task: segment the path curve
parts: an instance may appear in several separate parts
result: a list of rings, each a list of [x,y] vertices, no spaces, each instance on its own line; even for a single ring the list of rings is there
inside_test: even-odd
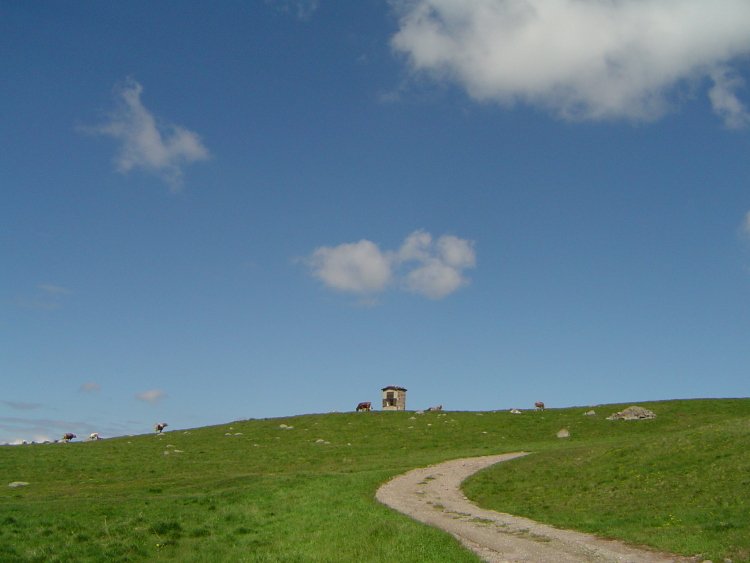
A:
[[[656,552],[648,549],[629,546],[619,541],[605,540],[592,535],[548,526],[524,518],[480,508],[465,498],[459,485],[472,474],[491,465],[526,455],[527,451],[506,454],[453,460],[436,465],[410,471],[394,478],[379,488],[376,495],[378,501],[419,521],[447,531],[488,563],[694,563],[704,558],[691,558]]]

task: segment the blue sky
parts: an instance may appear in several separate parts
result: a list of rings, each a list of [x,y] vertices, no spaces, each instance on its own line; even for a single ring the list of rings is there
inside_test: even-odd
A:
[[[379,406],[382,386],[406,386],[408,409],[441,404],[448,410],[524,409],[541,399],[552,407],[684,398],[750,396],[750,0],[726,0],[719,10],[703,0],[650,1],[537,0],[279,1],[251,2],[5,2],[0,6],[0,443],[60,438],[64,432],[108,436],[148,432],[157,421],[178,429],[243,419],[350,410],[363,400]]]

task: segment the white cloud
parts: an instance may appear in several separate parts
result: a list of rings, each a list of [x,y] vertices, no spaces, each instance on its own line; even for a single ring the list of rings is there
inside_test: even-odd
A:
[[[444,235],[434,242],[429,232],[417,231],[406,239],[396,256],[399,262],[406,264],[416,261],[420,264],[405,275],[403,285],[409,291],[421,294],[431,299],[442,299],[470,282],[463,275],[463,269],[475,267],[476,257],[472,242],[449,235]]]
[[[627,118],[637,120],[654,120],[671,109],[674,99],[706,77],[715,82],[710,97],[714,109],[731,128],[748,123],[748,114],[735,93],[741,84],[728,64],[738,57],[750,53],[750,2],[746,0],[724,0],[721,5],[703,0],[392,0],[401,12],[400,28],[391,41],[394,49],[406,55],[413,71],[427,73],[437,80],[458,83],[475,99],[510,105],[519,102],[543,107],[567,119]]]
[[[370,297],[374,294],[383,291],[392,285],[423,295],[431,299],[442,299],[470,282],[463,275],[463,270],[475,267],[475,254],[473,242],[450,235],[443,235],[435,241],[430,233],[420,230],[408,235],[397,252],[383,251],[373,242],[364,239],[356,243],[342,244],[336,247],[320,247],[305,261],[311,266],[313,275],[321,279],[325,285],[333,289],[355,293]]]
[[[145,402],[147,402],[153,406],[159,406],[161,399],[169,397],[166,393],[160,390],[155,389],[140,393],[135,396],[136,399]]]
[[[83,384],[79,390],[77,391],[82,392],[97,392],[101,390],[101,386],[93,382],[88,382],[84,384]]]
[[[334,289],[356,293],[367,294],[383,291],[391,279],[392,274],[391,270],[390,259],[387,255],[382,253],[376,244],[367,240],[362,240],[357,243],[342,244],[336,247],[321,247],[316,249],[308,261],[313,270],[313,274],[318,277],[328,286]]]
[[[109,135],[120,141],[121,146],[115,161],[118,172],[125,173],[134,168],[141,168],[157,174],[170,184],[173,191],[178,191],[181,187],[184,166],[193,162],[208,159],[209,153],[197,134],[177,125],[157,123],[156,117],[144,107],[140,99],[143,89],[141,85],[130,77],[123,85],[117,88],[118,108],[109,115],[109,121],[87,131]]]

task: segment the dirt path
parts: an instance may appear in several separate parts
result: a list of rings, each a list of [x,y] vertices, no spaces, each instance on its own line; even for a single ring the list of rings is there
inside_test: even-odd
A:
[[[528,519],[479,508],[465,498],[459,486],[468,476],[493,464],[527,455],[523,452],[454,460],[437,465],[412,471],[394,478],[379,489],[375,497],[382,503],[421,522],[440,528],[450,533],[485,561],[491,563],[692,563],[703,559],[681,557],[628,546],[620,542],[601,539],[591,535],[547,526]]]

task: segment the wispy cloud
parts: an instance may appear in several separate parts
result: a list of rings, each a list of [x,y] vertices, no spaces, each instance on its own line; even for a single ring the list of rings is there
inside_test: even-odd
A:
[[[414,73],[425,73],[437,81],[459,84],[473,99],[510,105],[520,102],[547,109],[565,119],[596,119],[619,118],[653,120],[674,108],[677,100],[706,78],[714,83],[708,95],[715,111],[729,128],[748,124],[748,113],[736,94],[742,85],[729,64],[738,57],[750,54],[750,3],[745,0],[725,0],[720,7],[704,0],[646,0],[626,2],[591,0],[391,0],[401,14],[400,29],[392,39],[392,48],[406,56]]]
[[[190,163],[207,159],[210,153],[197,134],[180,126],[161,122],[141,103],[142,86],[131,77],[116,89],[118,107],[108,115],[108,121],[96,127],[83,129],[88,132],[108,135],[120,141],[121,145],[115,160],[117,170],[125,174],[136,167],[158,175],[168,183],[173,191],[180,191],[182,184],[184,167]]]
[[[38,288],[50,294],[54,295],[69,294],[71,291],[66,288],[62,287],[48,284],[42,284],[38,286]]]
[[[47,284],[41,284],[36,287],[40,290],[35,297],[27,298],[19,298],[14,301],[15,305],[22,308],[38,309],[43,310],[54,310],[58,309],[62,306],[58,300],[62,295],[66,295],[70,293],[68,289],[63,287]]]
[[[8,401],[2,400],[1,403],[13,409],[18,410],[32,410],[37,409],[43,406],[43,405],[35,403],[25,403]]]
[[[67,420],[58,420],[41,418],[33,419],[5,417],[0,417],[0,443],[20,443],[24,440],[41,442],[47,440],[61,439],[64,433],[71,432],[77,435],[79,439],[83,439],[93,432],[97,432],[104,436],[115,436],[122,435],[136,431],[150,431],[150,425],[143,422],[136,422],[125,425],[109,422],[97,425],[90,422]]]
[[[470,282],[463,274],[465,269],[475,267],[476,257],[472,241],[445,234],[435,241],[430,233],[420,230],[408,236],[397,251],[383,251],[374,242],[363,239],[356,243],[347,243],[332,247],[319,247],[305,260],[311,269],[311,273],[331,289],[363,295],[371,299],[374,294],[384,291],[391,285],[435,300],[444,298]]]
[[[734,129],[745,128],[750,122],[750,116],[745,105],[736,96],[735,92],[744,86],[744,81],[736,72],[726,66],[719,66],[712,71],[711,76],[715,84],[709,91],[709,97],[715,112],[722,117],[727,128]]]
[[[15,305],[22,308],[38,309],[43,310],[55,310],[61,307],[60,303],[38,300],[40,299],[29,299],[19,298],[14,301]]]
[[[99,392],[101,389],[100,385],[97,384],[93,382],[87,382],[80,387],[78,391],[82,393]]]
[[[161,390],[154,389],[154,390],[147,391],[137,394],[135,397],[137,400],[149,403],[153,406],[157,406],[160,404],[161,400],[168,397],[166,393]]]
[[[740,227],[741,232],[747,237],[750,237],[750,211],[748,211],[745,215],[744,219]]]
[[[301,20],[308,20],[314,12],[319,8],[319,0],[266,0],[266,4],[275,7],[280,10],[286,12],[294,13],[297,18]]]

